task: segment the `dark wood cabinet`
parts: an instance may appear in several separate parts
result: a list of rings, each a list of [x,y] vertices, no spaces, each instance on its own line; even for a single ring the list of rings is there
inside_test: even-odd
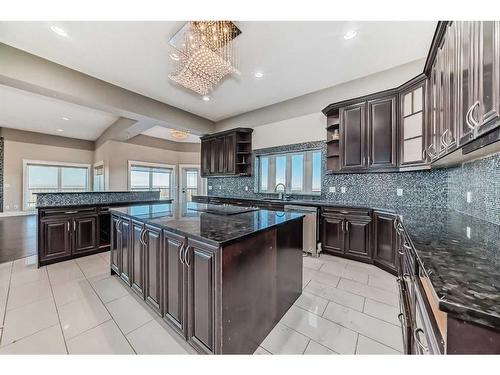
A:
[[[373,256],[374,264],[387,271],[393,274],[397,274],[397,252],[398,246],[396,225],[397,219],[397,215],[391,213],[379,212],[375,211],[373,214]]]
[[[187,276],[183,260],[184,252],[186,241],[185,237],[169,232],[164,230],[163,249],[163,268],[164,312],[164,319],[183,336],[187,337],[186,320],[186,304],[187,300],[185,296],[187,291]]]
[[[370,233],[370,218],[346,218],[344,226],[344,254],[351,256],[358,259],[371,260]]]
[[[160,316],[162,313],[162,263],[162,254],[161,233],[161,229],[146,224],[143,238],[145,249],[145,265],[146,269],[145,274],[145,282],[146,300]]]
[[[111,267],[112,271],[119,275],[120,275],[121,271],[120,266],[121,262],[120,257],[120,251],[119,247],[120,243],[120,235],[118,227],[120,221],[120,217],[112,215],[111,220],[111,240],[110,255]]]
[[[371,262],[372,258],[371,245],[371,218],[370,211],[361,209],[357,210],[345,210],[340,208],[328,207],[321,208],[320,239],[323,250],[332,254],[346,257],[365,262]]]
[[[97,237],[97,215],[90,216],[76,217],[73,220],[74,245],[73,252],[76,253],[84,253],[95,250],[97,246],[98,242]]]
[[[214,320],[215,306],[214,300],[215,296],[215,248],[195,240],[188,239],[187,248],[185,255],[185,261],[187,272],[187,308],[188,326],[187,324],[188,341],[200,351],[208,353],[213,353],[215,344],[214,340],[215,332]]]
[[[341,217],[330,216],[322,215],[322,224],[321,228],[322,236],[322,245],[323,249],[333,253],[334,254],[343,254],[344,240],[344,235],[343,231],[344,219]]]
[[[131,286],[134,291],[143,298],[145,297],[144,279],[145,269],[145,254],[143,241],[144,241],[142,237],[144,233],[144,226],[141,222],[131,221],[130,255],[132,263],[131,270]]]
[[[40,255],[43,259],[48,261],[62,257],[70,256],[72,251],[71,246],[71,220],[64,218],[56,219],[49,219],[40,221],[41,230],[39,230],[40,251]]]
[[[242,175],[247,176],[251,175],[251,163],[252,159],[251,154],[252,150],[251,145],[251,134],[253,130],[249,128],[237,128],[226,131],[201,137],[201,177],[216,176],[229,176]]]
[[[393,89],[390,93],[384,92],[352,104],[340,105],[339,109],[340,127],[340,141],[339,145],[341,158],[340,171],[345,171],[394,170],[398,164],[397,110],[397,94]],[[336,109],[330,114],[328,118],[335,118]],[[337,169],[333,167],[332,171]]]
[[[395,168],[397,165],[397,131],[396,100],[396,96],[389,96],[368,101],[368,147],[367,166],[372,169],[379,168]]]
[[[131,285],[130,275],[131,261],[130,254],[131,256],[130,235],[131,225],[130,220],[124,219],[120,219],[118,226],[118,245],[120,256],[120,277],[129,285]]]
[[[340,130],[341,136],[340,147],[342,151],[342,156],[341,161],[343,170],[351,170],[366,169],[366,141],[365,143],[366,122],[365,118],[366,114],[366,103],[362,102],[340,109]]]

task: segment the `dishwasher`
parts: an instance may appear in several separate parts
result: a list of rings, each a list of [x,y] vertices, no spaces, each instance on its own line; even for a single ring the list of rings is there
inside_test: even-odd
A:
[[[317,244],[318,234],[317,221],[318,211],[317,207],[304,206],[294,205],[285,205],[284,208],[285,211],[291,211],[301,213],[305,215],[303,222],[303,251],[310,254],[315,257],[319,257],[320,250],[318,248]]]

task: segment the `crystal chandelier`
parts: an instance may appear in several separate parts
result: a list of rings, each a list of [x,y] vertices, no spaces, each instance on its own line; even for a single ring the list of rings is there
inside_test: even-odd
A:
[[[225,77],[232,74],[239,74],[237,67],[237,47],[235,39],[241,32],[232,21],[189,21],[169,40],[174,49],[170,56],[176,63],[176,70],[168,76],[174,82],[201,95],[208,95],[219,82]]]

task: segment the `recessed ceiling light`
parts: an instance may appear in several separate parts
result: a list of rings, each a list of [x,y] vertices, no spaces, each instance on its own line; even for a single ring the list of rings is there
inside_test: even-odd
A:
[[[68,35],[66,31],[60,27],[54,25],[49,28],[53,31],[53,32],[63,37],[68,37]]]
[[[258,71],[254,73],[254,77],[258,79],[263,78],[264,74],[262,73],[264,72]]]
[[[206,95],[202,97],[202,100],[207,102],[210,101],[210,97]]]
[[[354,30],[351,30],[347,32],[344,35],[344,39],[348,40],[354,38],[357,34],[358,33]]]
[[[63,132],[64,130],[59,128],[55,130],[58,132]]]
[[[67,121],[71,120],[67,117],[62,117],[62,120]]]
[[[174,53],[171,53],[170,56],[171,59],[175,61],[179,61],[180,58],[178,54]]]

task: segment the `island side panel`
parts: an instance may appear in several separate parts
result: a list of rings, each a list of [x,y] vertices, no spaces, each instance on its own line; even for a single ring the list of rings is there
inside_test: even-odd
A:
[[[252,354],[275,325],[278,319],[277,288],[277,241],[276,228],[258,233],[226,247],[222,248],[222,262],[221,266],[222,274],[222,336],[220,349],[222,354]]]
[[[278,320],[287,312],[290,307],[302,293],[303,275],[303,217],[299,220],[295,220],[277,228],[277,277],[278,309]]]

